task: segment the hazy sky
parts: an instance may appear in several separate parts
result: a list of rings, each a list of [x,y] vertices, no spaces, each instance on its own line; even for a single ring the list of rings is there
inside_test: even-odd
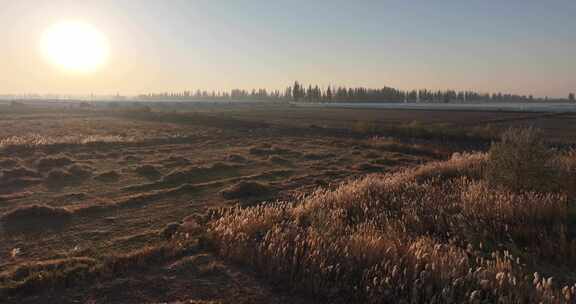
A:
[[[112,93],[133,94],[142,92],[207,88],[282,88],[297,79],[306,83],[379,87],[386,85],[402,88],[447,88],[510,92],[564,97],[571,91],[576,91],[576,0],[473,0],[419,1],[263,0],[98,0],[84,1],[44,0],[0,0],[0,93]],[[63,20],[78,20],[92,24],[107,36],[110,46],[110,56],[107,63],[94,73],[81,75],[64,71],[47,63],[40,51],[39,45],[43,31],[51,25]]]

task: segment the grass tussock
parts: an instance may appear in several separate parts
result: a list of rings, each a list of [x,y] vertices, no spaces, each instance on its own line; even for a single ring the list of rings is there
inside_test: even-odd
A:
[[[261,197],[268,195],[274,190],[268,185],[256,182],[242,181],[226,189],[221,192],[223,197],[227,199],[245,199]]]
[[[268,160],[272,163],[275,164],[289,166],[293,165],[292,161],[290,160],[279,156],[273,155],[274,156],[270,156]]]
[[[16,167],[14,168],[2,170],[0,172],[0,181],[6,181],[23,178],[32,178],[37,177],[39,176],[38,172],[29,169],[24,167]]]
[[[157,180],[161,178],[162,174],[155,166],[151,165],[143,165],[135,168],[135,173],[142,177],[146,178],[150,180]]]
[[[173,171],[162,177],[161,182],[165,184],[180,184],[193,182],[197,182],[204,179],[209,178],[213,179],[217,177],[236,174],[241,165],[232,165],[224,163],[218,162],[206,167],[196,167],[180,170],[182,169],[178,169]]]
[[[248,152],[252,155],[264,157],[268,157],[274,155],[292,156],[297,157],[295,156],[300,156],[300,152],[294,151],[292,150],[279,147],[275,147],[268,145],[264,144],[256,147],[251,147]]]
[[[430,148],[429,146],[425,146],[416,144],[409,144],[400,142],[391,138],[385,137],[374,136],[367,140],[367,146],[382,152],[394,152],[404,154],[419,156],[426,156],[434,158],[439,156],[442,154],[440,152]],[[372,155],[366,155],[367,158],[373,158],[378,157],[377,153],[373,152]]]
[[[121,176],[117,171],[113,170],[105,172],[99,174],[95,176],[94,177],[95,180],[101,182],[109,183],[118,181],[121,177]]]
[[[7,232],[19,232],[33,230],[41,231],[47,229],[62,227],[71,220],[73,214],[68,210],[64,208],[57,208],[44,205],[32,205],[30,206],[20,207],[6,213],[0,217],[0,221]]]
[[[261,205],[248,208],[235,208],[224,212],[209,223],[209,240],[219,254],[234,261],[251,266],[272,279],[325,300],[361,303],[564,303],[576,300],[576,285],[569,280],[572,267],[576,265],[576,242],[572,233],[572,202],[567,188],[558,188],[554,191],[540,191],[520,189],[506,184],[494,187],[495,180],[486,171],[494,165],[496,149],[487,154],[456,154],[448,161],[432,163],[393,174],[374,175],[342,185],[334,190],[320,189],[296,202]],[[564,156],[564,166],[572,164],[568,156]],[[537,269],[549,269],[545,274],[536,273]]]
[[[58,156],[54,157],[50,156],[49,157],[45,157],[38,160],[37,162],[37,166],[40,171],[46,171],[50,170],[54,168],[59,168],[64,167],[70,165],[74,163],[74,160],[73,160],[66,156]]]
[[[7,168],[11,168],[16,167],[19,163],[18,159],[12,158],[0,158],[0,168],[4,169]]]
[[[226,160],[233,163],[243,163],[249,161],[244,156],[237,154],[231,154],[227,156]]]
[[[186,166],[191,164],[190,160],[186,158],[178,156],[170,156],[160,161],[164,164],[165,167],[177,167]]]

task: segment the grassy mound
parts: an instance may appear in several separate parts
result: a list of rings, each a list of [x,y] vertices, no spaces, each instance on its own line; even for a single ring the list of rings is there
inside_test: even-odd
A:
[[[284,165],[292,165],[292,162],[289,160],[285,158],[278,156],[274,155],[269,157],[269,161],[275,164]]]
[[[18,165],[19,163],[17,159],[9,158],[0,158],[0,168],[12,168]]]
[[[178,167],[185,166],[191,164],[191,161],[188,159],[183,157],[175,156],[171,156],[167,158],[166,158],[161,161],[164,165],[166,167]]]
[[[42,158],[37,161],[37,166],[40,171],[47,171],[54,168],[59,168],[64,167],[70,165],[74,163],[74,161],[68,157],[64,156],[56,156],[54,157],[46,157]]]
[[[22,178],[34,177],[38,177],[39,175],[37,172],[23,167],[17,167],[12,169],[2,170],[0,172],[0,179],[1,181],[5,181]]]
[[[48,184],[55,185],[66,183],[71,180],[73,179],[73,175],[68,172],[67,170],[59,169],[52,169],[48,174],[46,178],[46,181]]]
[[[76,164],[69,167],[68,170],[71,174],[77,177],[88,177],[92,175],[95,170],[96,169],[92,167],[87,165],[80,165]]]
[[[224,176],[231,176],[236,174],[238,169],[242,166],[238,165],[230,165],[225,163],[217,162],[208,167],[197,167],[181,170],[176,170],[166,175],[162,178],[162,182],[168,184],[180,184],[184,183],[197,182],[203,180]]]
[[[273,189],[269,186],[261,183],[243,181],[232,186],[222,191],[222,196],[227,199],[245,199],[262,197],[267,195],[271,193]]]
[[[28,169],[24,167],[15,167],[11,169],[0,170],[0,193],[12,193],[16,191],[20,191],[21,189],[41,183],[42,181],[41,177],[39,173],[33,170]]]
[[[375,175],[345,184],[333,190],[319,190],[297,201],[228,210],[210,223],[208,239],[222,256],[252,267],[279,283],[316,296],[326,302],[363,303],[562,303],[575,300],[576,288],[570,280],[576,261],[576,240],[573,235],[571,198],[567,191],[547,192],[520,191],[505,187],[493,187],[485,172],[490,160],[487,154],[456,155],[449,161],[432,163],[393,174]],[[555,277],[559,284],[554,283],[550,276]],[[542,275],[534,272],[546,270]]]
[[[63,208],[56,208],[44,205],[33,205],[29,206],[18,208],[8,212],[1,217],[0,220],[5,230],[9,232],[36,231],[41,231],[47,228],[51,229],[62,227],[70,221],[73,213]]]
[[[247,160],[244,156],[237,154],[232,154],[227,156],[227,161],[235,163],[243,163],[247,161]]]
[[[140,176],[146,178],[150,180],[156,180],[160,179],[162,175],[161,173],[155,166],[151,165],[143,165],[136,168],[135,167],[135,172]]]
[[[67,168],[59,169],[53,169],[48,172],[45,179],[45,183],[48,187],[53,188],[57,188],[80,183],[91,176],[92,176],[94,169],[88,166],[80,165],[75,164]]]
[[[300,154],[299,152],[279,147],[273,147],[269,145],[261,145],[259,146],[250,148],[248,152],[252,155],[259,156],[263,156],[267,157],[273,155],[295,156],[299,156]]]
[[[96,180],[102,182],[110,183],[111,182],[115,182],[119,180],[121,176],[120,175],[118,172],[111,170],[113,171],[108,171],[97,175],[93,178]]]

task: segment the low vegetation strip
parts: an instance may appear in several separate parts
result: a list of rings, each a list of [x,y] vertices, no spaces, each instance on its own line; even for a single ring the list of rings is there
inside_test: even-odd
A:
[[[198,249],[196,241],[180,238],[155,246],[148,247],[125,254],[117,254],[101,257],[97,259],[85,257],[72,257],[35,263],[30,263],[21,265],[12,270],[0,273],[0,298],[9,300],[13,297],[34,293],[49,289],[68,288],[99,280],[108,280],[130,271],[136,271],[157,266],[159,262],[164,262],[195,253]]]
[[[569,186],[527,190],[531,183],[530,175],[522,187],[505,183],[493,172],[495,159],[502,154],[523,155],[521,149],[533,149],[538,143],[537,136],[527,131],[486,154],[456,155],[448,161],[434,163],[392,174],[371,176],[345,184],[333,190],[319,190],[297,202],[280,203],[228,210],[209,224],[209,239],[219,254],[234,261],[251,266],[276,281],[329,302],[384,303],[567,303],[575,300],[576,286],[570,279],[572,266],[576,265],[576,247],[571,220],[574,198]],[[499,168],[501,176],[517,169],[514,164],[502,163]],[[576,158],[554,154],[564,164],[576,162]],[[556,165],[555,172],[565,172],[566,165]],[[527,172],[549,164],[535,163]],[[537,269],[547,269],[547,273],[539,274]]]

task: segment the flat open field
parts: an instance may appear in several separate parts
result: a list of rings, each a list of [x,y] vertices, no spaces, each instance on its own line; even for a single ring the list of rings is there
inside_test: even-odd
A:
[[[168,115],[159,115],[152,120],[135,117],[85,112],[62,113],[46,111],[32,114],[16,114],[0,119],[1,141],[0,214],[6,214],[12,210],[37,205],[66,209],[66,221],[26,220],[19,224],[3,224],[0,236],[0,272],[7,271],[25,263],[51,261],[76,257],[101,258],[112,255],[126,254],[165,242],[167,238],[163,231],[169,223],[192,222],[206,215],[209,210],[238,204],[249,205],[262,200],[289,199],[312,190],[371,172],[382,172],[446,156],[431,148],[398,143],[390,140],[346,138],[306,132],[286,132],[222,118],[191,114],[192,121],[179,121]],[[218,290],[229,288],[236,277],[226,278],[230,267],[215,276],[198,272],[185,275],[217,289],[187,294],[170,282],[185,281],[181,276],[167,277],[170,271],[150,282],[150,278],[137,278],[127,283],[125,278],[120,277],[104,286],[92,286],[87,294],[53,295],[55,304],[79,299],[84,301],[93,296],[100,302],[138,302],[139,297],[148,300],[166,301],[198,297],[233,299],[235,291],[243,294],[248,304],[250,298],[245,293],[255,292],[252,287],[223,293]],[[199,259],[211,265],[222,262],[207,252],[198,252]],[[157,266],[166,267],[178,260],[166,260]],[[156,290],[170,284],[170,290]],[[15,302],[26,302],[19,297]],[[158,293],[138,295],[142,292]],[[132,288],[122,288],[128,283]]]
[[[308,126],[312,125],[333,128],[353,128],[357,122],[370,122],[383,127],[396,127],[410,124],[415,122],[424,127],[433,126],[440,126],[447,129],[458,130],[465,132],[472,129],[489,127],[499,131],[512,127],[524,127],[531,126],[541,129],[549,140],[558,142],[571,143],[576,143],[576,113],[538,113],[495,111],[429,110],[378,109],[360,108],[356,109],[346,108],[301,107],[278,106],[244,107],[239,106],[220,109],[202,110],[217,113],[223,113],[235,118],[276,123],[287,125]],[[433,108],[432,104],[429,108]]]
[[[347,131],[360,121],[372,121],[380,125],[402,125],[417,121],[425,125],[439,124],[464,129],[489,124],[501,128],[528,124],[540,127],[555,141],[576,143],[576,116],[572,114],[517,113],[296,108],[285,106],[245,106],[197,107],[190,106],[182,113],[163,112],[139,113],[115,111],[55,109],[33,110],[0,108],[0,140],[0,214],[3,218],[0,234],[0,275],[11,273],[24,265],[51,265],[60,261],[77,261],[83,265],[130,257],[169,242],[178,226],[197,227],[186,231],[202,230],[203,223],[217,208],[253,205],[263,201],[295,199],[320,187],[330,188],[346,180],[374,173],[390,172],[435,160],[448,158],[454,150],[433,141],[420,141],[367,136]],[[136,263],[138,267],[116,268],[107,278],[65,283],[65,287],[41,286],[24,293],[11,281],[0,278],[0,286],[9,291],[5,302],[24,303],[95,303],[151,303],[197,300],[211,300],[229,303],[304,303],[308,300],[287,295],[249,271],[217,257],[209,248],[195,246],[183,255],[169,255],[157,259],[152,263]],[[38,204],[46,208],[12,220],[15,210],[31,210]],[[184,236],[187,241],[196,242],[194,233]]]

